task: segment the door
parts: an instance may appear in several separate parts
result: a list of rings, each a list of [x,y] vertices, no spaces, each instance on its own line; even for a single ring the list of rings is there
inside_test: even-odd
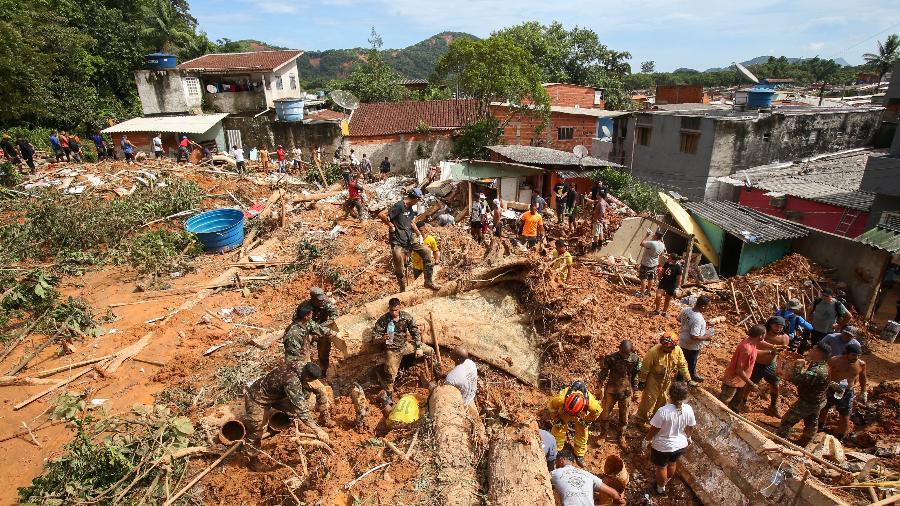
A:
[[[241,132],[238,130],[226,130],[227,143],[226,150],[228,153],[234,145],[239,148],[243,148],[242,143],[241,136]]]
[[[726,232],[724,234],[722,250],[720,256],[720,277],[728,277],[735,276],[738,272],[743,245],[743,242],[735,236]]]

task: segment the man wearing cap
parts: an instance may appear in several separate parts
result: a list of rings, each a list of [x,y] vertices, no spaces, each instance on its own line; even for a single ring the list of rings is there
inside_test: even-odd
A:
[[[332,329],[325,327],[314,321],[313,306],[303,304],[295,312],[293,321],[286,330],[283,337],[283,343],[286,361],[295,361],[299,360],[305,363],[310,360],[312,343],[317,342],[320,365],[327,375],[328,362],[330,351],[331,340],[336,334]]]
[[[840,330],[842,331],[829,334],[820,341],[826,343],[831,347],[831,357],[840,356],[844,354],[847,346],[852,343],[856,346],[861,348],[861,344],[858,340],[859,332],[855,326],[847,325]]]
[[[487,203],[485,194],[482,193],[478,195],[478,199],[472,203],[470,210],[470,223],[471,235],[477,242],[481,242],[483,238],[483,223],[487,213]]]
[[[809,332],[814,328],[811,324],[796,312],[802,309],[802,305],[798,299],[794,298],[788,300],[785,306],[777,311],[774,316],[779,316],[785,319],[785,333],[789,338],[789,348],[792,352],[797,350],[802,339],[801,332]]]
[[[833,291],[829,288],[822,288],[821,297],[815,300],[812,307],[812,318],[811,344],[816,344],[823,338],[837,329],[841,328],[849,323],[851,316],[849,312],[843,304],[834,298]]]
[[[814,436],[817,430],[820,411],[826,406],[826,394],[830,383],[828,367],[826,362],[830,352],[828,345],[821,343],[816,343],[807,354],[809,364],[802,358],[795,363],[790,379],[797,387],[798,398],[784,415],[776,432],[781,438],[788,438],[792,429],[801,419],[804,423],[804,429],[801,441],[804,445]]]
[[[296,320],[300,311],[301,307],[306,306],[310,307],[312,311],[312,321],[327,330],[336,330],[335,321],[339,315],[335,301],[327,296],[324,290],[321,287],[315,286],[309,290],[310,297],[298,307],[294,319]],[[331,339],[332,333],[321,333],[317,344],[319,361],[320,365],[327,374],[330,362]]]
[[[632,400],[637,402],[638,382],[638,375],[641,368],[641,359],[634,351],[632,342],[624,339],[620,344],[618,350],[605,356],[598,374],[599,385],[606,383],[602,403],[601,422],[604,435],[608,430],[609,419],[613,408],[618,403],[620,425],[619,442],[620,446],[625,447],[624,435]]]
[[[431,250],[423,244],[424,239],[415,222],[416,211],[412,208],[422,199],[423,195],[419,188],[413,188],[404,198],[387,209],[380,212],[378,216],[389,228],[389,241],[393,262],[394,271],[401,292],[405,291],[406,285],[405,266],[407,252],[415,251],[423,260],[423,269],[425,278],[424,286],[434,290],[440,289],[433,281],[433,259]]]
[[[846,437],[849,431],[849,419],[852,413],[855,396],[855,388],[858,381],[860,394],[859,399],[864,405],[867,401],[867,374],[865,362],[859,359],[861,348],[857,341],[853,340],[843,346],[843,354],[834,356],[834,352],[832,348],[832,358],[828,360],[828,366],[830,383],[825,405],[819,414],[818,421],[818,430],[823,431],[829,410],[832,406],[836,407],[839,417],[837,428],[837,435],[840,440]]]
[[[682,351],[676,344],[676,335],[672,332],[666,332],[659,338],[659,343],[649,350],[643,358],[638,379],[638,389],[643,391],[641,401],[637,409],[634,420],[636,424],[642,425],[646,424],[651,415],[668,402],[668,390],[676,373],[688,380],[688,384],[692,386],[696,384],[690,377],[686,360]]]
[[[266,413],[269,409],[277,409],[302,422],[315,432],[319,439],[327,442],[329,437],[326,431],[319,427],[310,414],[308,400],[310,392],[316,394],[316,405],[326,425],[330,424],[331,393],[320,379],[323,375],[321,368],[314,364],[296,361],[280,364],[264,376],[254,381],[247,389],[245,395],[245,425],[247,432],[248,449],[251,456],[251,465],[255,470],[261,467],[257,454],[266,426],[264,422]]]

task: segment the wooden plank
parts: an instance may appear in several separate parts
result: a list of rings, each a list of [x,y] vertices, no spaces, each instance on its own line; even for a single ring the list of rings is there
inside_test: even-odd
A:
[[[13,410],[18,410],[26,406],[60,388],[68,384],[93,370],[93,367],[87,367],[76,375],[72,376],[49,388],[44,390],[21,402],[13,406]]]
[[[123,362],[139,353],[151,342],[154,332],[150,331],[143,336],[136,342],[122,349],[115,353],[115,356],[105,369],[109,372],[116,372]]]

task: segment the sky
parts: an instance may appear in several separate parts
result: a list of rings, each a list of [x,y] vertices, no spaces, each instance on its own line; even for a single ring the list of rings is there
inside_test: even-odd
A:
[[[876,40],[883,40],[888,34],[900,32],[900,0],[757,0],[738,2],[731,0],[681,0],[593,1],[571,0],[562,4],[544,0],[288,0],[189,0],[191,11],[210,38],[255,39],[285,47],[308,50],[357,47],[366,47],[372,25],[383,38],[385,48],[403,48],[443,31],[462,31],[484,38],[495,30],[533,19],[545,23],[558,21],[567,27],[579,26],[593,29],[610,49],[631,52],[634,71],[642,61],[654,60],[658,72],[684,67],[704,70],[763,55],[802,57],[844,58],[850,64],[862,64],[862,53],[875,51]]]

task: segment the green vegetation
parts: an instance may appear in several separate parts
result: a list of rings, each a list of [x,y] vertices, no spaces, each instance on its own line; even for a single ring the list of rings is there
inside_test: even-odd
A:
[[[0,327],[7,328],[13,321],[30,326],[29,330],[51,336],[51,340],[80,338],[89,335],[95,335],[100,332],[99,323],[88,306],[82,299],[70,297],[62,299],[57,289],[58,278],[41,269],[34,269],[18,275],[3,270],[0,280],[0,290],[3,294],[0,304]],[[2,340],[7,340],[12,336],[4,335]]]
[[[489,116],[465,127],[455,139],[452,148],[453,157],[465,159],[487,159],[487,154],[486,146],[490,146],[500,144],[501,136],[500,122],[494,116]]]
[[[866,65],[873,69],[879,74],[879,83],[884,75],[892,69],[895,63],[900,57],[900,36],[897,34],[890,34],[882,44],[881,40],[877,42],[877,53],[867,53],[863,55]]]
[[[392,68],[385,64],[377,50],[373,49],[368,52],[365,63],[356,66],[353,72],[347,78],[333,81],[329,87],[333,89],[345,89],[355,94],[363,103],[380,102],[388,102],[399,101],[409,97],[409,92],[397,83],[402,78]]]
[[[591,179],[602,180],[609,189],[611,194],[626,204],[633,210],[639,213],[646,212],[657,214],[664,212],[664,207],[658,193],[660,189],[654,186],[638,181],[631,174],[609,167],[594,172]]]
[[[131,414],[119,417],[97,417],[83,412],[84,402],[75,393],[58,397],[54,415],[69,420],[76,430],[75,436],[64,448],[66,453],[47,462],[42,475],[34,479],[30,485],[19,489],[19,502],[26,504],[60,505],[77,503],[128,504],[163,503],[168,491],[175,490],[183,478],[187,467],[184,458],[173,457],[173,453],[188,446],[195,429],[188,418],[174,415],[164,406],[145,407],[135,406]]]
[[[102,247],[114,248],[146,222],[193,208],[199,203],[204,193],[195,183],[181,179],[163,180],[166,186],[140,189],[130,196],[108,201],[86,194],[76,197],[62,195],[50,191],[40,194],[40,198],[25,199],[24,222],[15,222],[0,228],[0,243],[4,243],[3,260],[41,259],[66,250],[94,251]]]

